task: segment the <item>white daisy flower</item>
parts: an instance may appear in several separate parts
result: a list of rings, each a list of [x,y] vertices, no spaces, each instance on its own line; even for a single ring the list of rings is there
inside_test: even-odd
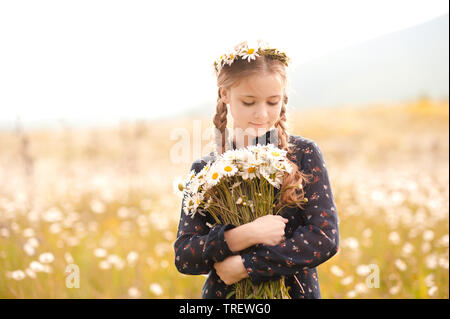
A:
[[[252,179],[256,177],[259,177],[259,173],[258,173],[256,164],[252,163],[244,163],[243,167],[243,171],[240,173],[241,177],[245,180],[250,179]]]
[[[213,165],[208,171],[206,178],[206,181],[207,185],[206,189],[208,189],[216,185],[220,180],[222,176],[220,169],[218,166],[219,165]]]
[[[183,179],[179,177],[177,177],[173,182],[173,190],[174,194],[175,194],[179,197],[183,197],[183,193],[186,187],[185,188],[185,183]]]
[[[259,57],[259,54],[257,52],[257,48],[245,48],[240,54],[240,56],[244,59],[248,59],[248,62],[252,61],[250,60],[255,60],[258,55]]]
[[[193,179],[189,185],[189,187],[188,188],[191,193],[195,193],[198,192],[202,183],[196,178],[194,179]]]
[[[225,63],[228,63],[226,64],[231,65],[234,61],[236,57],[236,53],[234,52],[230,52],[226,54]]]
[[[220,165],[220,170],[223,176],[234,176],[237,171],[238,171],[236,166],[230,163],[225,163],[222,165]]]
[[[280,149],[274,146],[274,145],[270,143],[266,145],[267,153],[270,158],[275,160],[279,160],[285,157],[287,153],[287,151],[282,149]]]
[[[281,176],[278,174],[270,174],[272,175],[266,174],[262,174],[263,177],[273,186],[278,189],[281,186],[282,182],[282,176]]]
[[[227,150],[226,152],[222,154],[222,158],[227,161],[230,162],[236,161],[238,158],[238,152],[234,150]]]
[[[252,159],[253,157],[251,152],[247,149],[237,149],[239,150],[235,150],[236,156],[237,161],[242,162],[246,162]]]
[[[279,171],[284,172],[291,173],[293,169],[292,165],[286,161],[280,161],[275,163],[274,162],[274,167]]]

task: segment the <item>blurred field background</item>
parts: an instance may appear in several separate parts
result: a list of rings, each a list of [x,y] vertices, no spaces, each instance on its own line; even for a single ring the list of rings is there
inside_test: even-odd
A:
[[[177,141],[169,139],[174,128],[186,128],[192,133],[194,120],[201,120],[203,130],[213,124],[210,117],[186,117],[175,120],[128,122],[117,126],[98,128],[71,128],[62,123],[58,129],[24,130],[18,121],[16,129],[0,131],[0,293],[0,298],[200,298],[205,277],[181,275],[175,267],[173,248],[182,202],[172,192],[172,179],[187,174],[192,161],[177,164],[170,161],[170,151]],[[289,132],[315,140],[324,154],[337,206],[340,225],[340,249],[337,255],[318,267],[322,298],[449,298],[449,102],[423,98],[415,101],[396,104],[295,111],[288,113]],[[70,264],[79,265],[80,288],[67,288],[65,269]],[[380,272],[380,288],[368,288],[366,284],[370,264],[378,265]]]

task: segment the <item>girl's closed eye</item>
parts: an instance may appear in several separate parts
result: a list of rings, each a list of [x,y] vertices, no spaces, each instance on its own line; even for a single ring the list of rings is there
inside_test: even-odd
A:
[[[245,102],[243,100],[243,104],[247,106],[250,106],[254,104],[256,102],[249,102],[251,103]],[[267,102],[268,104],[274,106],[278,104],[280,102]]]

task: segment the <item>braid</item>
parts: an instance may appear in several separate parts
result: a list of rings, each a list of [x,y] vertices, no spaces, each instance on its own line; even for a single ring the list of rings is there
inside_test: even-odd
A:
[[[289,147],[288,142],[289,144],[289,135],[287,131],[286,105],[289,98],[285,95],[283,99],[283,101],[278,121],[275,124],[276,129],[277,127],[278,133],[278,146],[279,148],[287,151],[288,152],[288,156],[292,156],[293,149]]]
[[[218,96],[216,110],[216,114],[214,115],[213,122],[215,126],[219,131],[219,134],[216,129],[216,134],[215,138],[217,147],[217,152],[220,154],[224,153],[226,148],[226,143],[227,135],[226,137],[227,115],[227,105],[223,102],[219,88],[218,92]]]
[[[287,151],[288,160],[293,167],[291,174],[285,174],[283,179],[282,188],[286,190],[281,197],[277,206],[277,210],[282,204],[291,203],[302,208],[304,203],[303,200],[305,194],[303,188],[304,185],[310,182],[310,175],[303,173],[296,164],[293,159],[295,156],[293,148],[289,147],[289,135],[287,131],[286,106],[288,99],[285,95],[282,105],[279,118],[275,125],[278,131],[278,138],[279,148]],[[296,188],[300,185],[301,189]]]

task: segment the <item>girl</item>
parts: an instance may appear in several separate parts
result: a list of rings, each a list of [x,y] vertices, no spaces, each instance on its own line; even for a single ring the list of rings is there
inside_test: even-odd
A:
[[[237,227],[230,224],[216,224],[210,229],[207,224],[215,224],[210,214],[187,216],[182,210],[179,224],[177,238],[174,244],[176,268],[182,273],[194,275],[209,274],[202,289],[202,298],[226,298],[233,284],[245,278],[250,278],[253,284],[279,279],[283,276],[291,298],[321,298],[318,276],[316,267],[337,253],[339,244],[338,216],[323,155],[316,142],[303,137],[288,134],[286,128],[287,80],[285,67],[288,63],[287,55],[259,40],[257,46],[250,48],[246,42],[239,43],[234,50],[214,63],[219,88],[217,110],[213,121],[216,128],[217,153],[221,154],[228,148],[244,147],[249,145],[272,143],[288,152],[288,158],[294,168],[290,174],[285,175],[282,188],[291,185],[299,186],[285,192],[280,199],[281,204],[305,199],[305,206],[286,207],[280,214],[263,216],[250,223]],[[216,155],[212,153],[193,162],[191,169],[197,173],[209,162],[213,161]],[[227,136],[227,121],[228,105],[233,119],[233,136],[231,140]]]

